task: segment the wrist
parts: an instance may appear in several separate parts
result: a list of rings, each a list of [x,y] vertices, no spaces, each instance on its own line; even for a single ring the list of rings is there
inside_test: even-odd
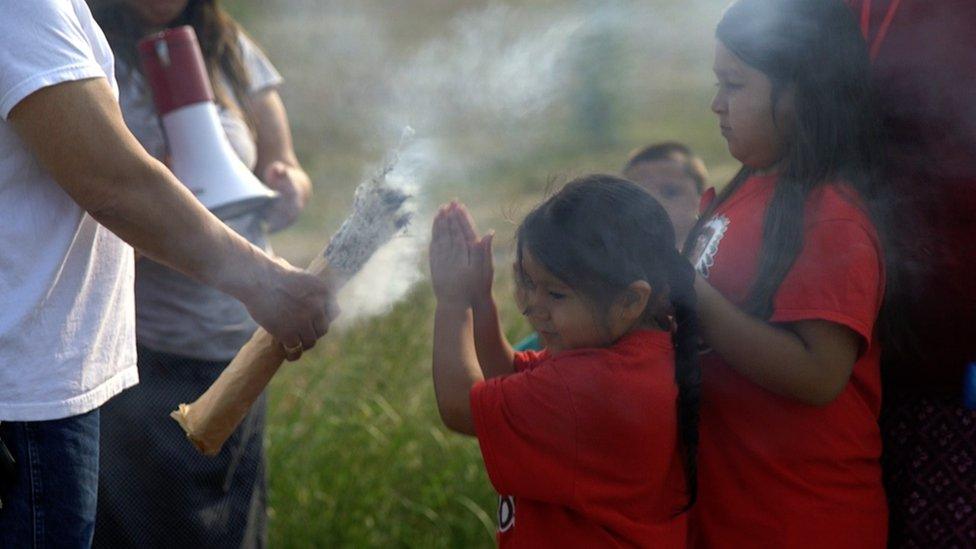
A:
[[[437,312],[443,313],[462,312],[466,312],[471,309],[471,304],[465,299],[458,297],[450,296],[452,297],[437,297],[437,301],[436,306]]]
[[[273,259],[256,247],[248,243],[235,256],[234,260],[222,262],[221,268],[213,285],[218,289],[242,302],[246,303],[257,295],[266,295],[270,292],[275,270],[279,267]]]
[[[490,292],[476,296],[471,300],[471,306],[474,311],[478,313],[489,312],[494,309],[495,305],[492,294]]]

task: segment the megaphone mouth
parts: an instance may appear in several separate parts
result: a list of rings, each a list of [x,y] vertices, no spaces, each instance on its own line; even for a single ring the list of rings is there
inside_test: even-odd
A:
[[[269,190],[271,194],[269,195],[256,196],[229,203],[216,207],[211,210],[214,215],[225,221],[231,220],[247,214],[260,214],[267,208],[279,197],[278,193]]]
[[[196,197],[206,208],[224,221],[266,207],[278,194],[263,184],[239,158],[228,141],[214,103],[206,102],[180,108],[163,116],[163,128],[169,144],[171,156],[171,168],[174,174]]]
[[[152,92],[157,113],[161,117],[171,154],[171,168],[174,174],[205,206],[221,219],[227,220],[265,207],[277,194],[261,183],[241,161],[230,145],[218,115],[210,82],[196,35],[191,26],[181,26],[148,36],[139,43],[138,47],[146,76]]]

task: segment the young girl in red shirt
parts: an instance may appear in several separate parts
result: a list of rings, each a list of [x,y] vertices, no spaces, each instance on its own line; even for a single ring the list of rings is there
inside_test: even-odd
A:
[[[883,548],[886,540],[887,511],[881,479],[879,317],[886,290],[885,246],[879,240],[887,206],[879,187],[879,125],[870,90],[868,52],[848,7],[838,0],[739,0],[729,7],[718,26],[714,68],[719,84],[712,106],[730,151],[744,166],[717,198],[710,201],[689,240],[690,256],[700,274],[696,281],[703,338],[710,350],[703,358],[699,503],[692,513],[691,539],[697,547]]]
[[[502,334],[492,294],[491,235],[479,238],[463,205],[443,206],[434,222],[430,253],[432,282],[437,301],[434,334],[433,377],[439,410],[446,427],[478,438],[488,475],[499,496],[498,545],[514,547],[606,547],[623,546],[686,547],[686,511],[695,500],[698,390],[697,345],[693,267],[675,249],[674,231],[663,208],[637,185],[612,176],[590,176],[572,182],[529,214],[517,231],[518,304],[547,347],[541,352],[514,353]]]

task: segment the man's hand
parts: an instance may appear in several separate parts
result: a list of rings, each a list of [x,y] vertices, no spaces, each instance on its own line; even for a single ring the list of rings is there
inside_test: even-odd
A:
[[[279,260],[271,258],[220,222],[159,162],[150,157],[126,127],[111,89],[105,78],[94,78],[44,87],[18,103],[9,116],[11,124],[40,163],[72,198],[100,223],[148,257],[240,299],[258,323],[290,350],[287,358],[295,360],[324,333],[335,314],[332,292],[326,283]]]
[[[292,266],[282,259],[276,259],[264,277],[257,278],[253,291],[240,297],[254,320],[279,341],[284,349],[288,360],[298,360],[304,350],[311,349],[319,338],[326,334],[330,324],[339,313],[332,286],[317,277]]]

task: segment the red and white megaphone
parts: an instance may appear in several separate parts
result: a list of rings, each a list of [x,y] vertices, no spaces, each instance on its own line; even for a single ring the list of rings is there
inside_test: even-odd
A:
[[[171,170],[178,179],[189,188],[205,207],[222,219],[230,219],[267,205],[277,194],[259,181],[237,156],[227,139],[219,119],[213,93],[196,35],[191,26],[181,26],[148,36],[139,42],[138,47],[145,74],[152,91],[157,113],[161,117],[171,156]]]

